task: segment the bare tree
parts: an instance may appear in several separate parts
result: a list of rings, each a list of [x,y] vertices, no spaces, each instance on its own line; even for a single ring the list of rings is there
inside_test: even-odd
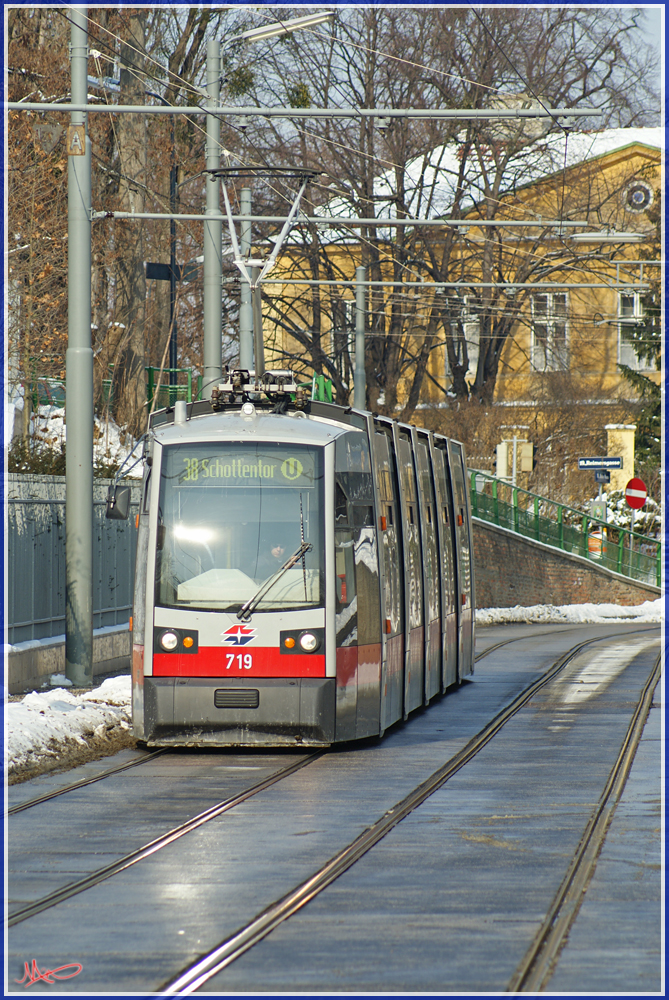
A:
[[[650,121],[653,96],[647,83],[648,62],[636,47],[638,12],[627,9],[485,8],[481,10],[346,9],[339,12],[336,28],[269,46],[259,56],[264,72],[256,78],[254,91],[259,101],[280,98],[297,106],[461,107],[468,108],[598,106],[605,110],[604,125]],[[327,202],[329,210],[373,219],[384,214],[462,218],[475,212],[488,223],[504,216],[506,201],[535,171],[541,156],[547,169],[556,169],[541,143],[569,134],[563,123],[549,119],[546,127],[521,120],[518,125],[483,123],[452,126],[437,122],[388,124],[361,118],[352,122],[296,119],[291,127],[266,123],[249,129],[247,137],[259,164],[271,154],[273,160],[320,167],[328,177],[310,208]],[[531,233],[522,260],[516,244],[512,267],[504,229],[486,228],[482,241],[462,245],[455,228],[416,231],[407,226],[388,232],[373,223],[361,231],[355,248],[348,244],[351,261],[366,264],[370,279],[395,283],[392,293],[376,286],[369,296],[369,322],[366,362],[369,406],[395,413],[402,382],[403,418],[411,417],[427,382],[444,393],[447,386],[435,366],[434,352],[446,346],[454,395],[467,399],[471,387],[463,318],[464,298],[474,299],[481,326],[474,389],[478,399],[492,399],[503,349],[523,309],[523,296],[513,299],[498,288],[477,286],[446,298],[423,292],[416,306],[414,279],[451,282],[476,277],[481,284],[530,280],[546,265],[538,260],[537,250],[547,235],[540,227]],[[302,336],[295,339],[315,370],[327,369],[322,306],[334,315],[331,293],[316,286],[300,298]],[[343,257],[331,240],[312,232],[301,241],[304,271],[315,277]],[[558,184],[554,206],[555,218],[568,210]],[[291,249],[291,270],[299,273],[298,261]],[[337,384],[338,396],[346,397],[347,385]],[[312,343],[307,347],[309,322],[313,323]]]

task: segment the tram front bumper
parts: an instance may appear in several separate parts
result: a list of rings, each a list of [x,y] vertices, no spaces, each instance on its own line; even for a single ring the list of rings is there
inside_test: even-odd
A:
[[[329,745],[335,739],[335,678],[256,678],[240,679],[220,678],[144,677],[144,729],[141,738],[150,746],[311,746]]]

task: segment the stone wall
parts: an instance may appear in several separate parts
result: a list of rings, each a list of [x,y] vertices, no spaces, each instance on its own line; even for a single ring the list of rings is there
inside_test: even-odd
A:
[[[476,608],[527,606],[542,604],[562,605],[586,603],[610,603],[627,606],[633,606],[658,598],[662,592],[657,587],[632,581],[581,556],[562,552],[540,542],[524,538],[509,530],[473,517],[473,531]]]

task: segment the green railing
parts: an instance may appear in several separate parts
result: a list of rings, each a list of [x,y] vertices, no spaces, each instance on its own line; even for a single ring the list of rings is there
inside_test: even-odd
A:
[[[192,369],[188,368],[163,369],[162,376],[160,374],[160,368],[148,366],[146,370],[147,374],[147,396],[149,408],[153,405],[154,395],[156,398],[155,409],[173,405],[176,400],[184,400],[189,403],[200,398],[202,386],[202,376],[198,376],[194,379]],[[173,371],[176,375],[177,384],[170,386],[170,375]],[[186,375],[186,381],[179,382],[179,375]],[[195,381],[195,396],[193,395],[194,383]],[[158,380],[160,375],[160,385],[158,387]]]
[[[315,401],[328,402],[333,402],[333,392],[332,381],[323,375],[314,375],[311,382],[296,383],[302,388],[311,390],[311,399]]]
[[[644,583],[661,586],[661,545],[660,541],[596,519],[582,511],[537,495],[483,472],[471,471],[471,503],[473,515],[524,536],[574,554],[591,559],[599,565]]]
[[[150,409],[157,392],[155,409],[173,405],[176,400],[184,400],[188,403],[200,398],[202,387],[202,376],[194,377],[192,369],[182,368],[171,369],[165,368],[160,375],[160,367],[146,366],[146,383],[148,404]],[[102,389],[103,403],[110,403],[113,392],[113,380],[109,378],[102,381]],[[177,374],[177,385],[169,385],[171,371]],[[185,380],[179,381],[179,376],[185,376]],[[160,376],[160,385],[157,385]],[[195,396],[192,394],[195,387]]]

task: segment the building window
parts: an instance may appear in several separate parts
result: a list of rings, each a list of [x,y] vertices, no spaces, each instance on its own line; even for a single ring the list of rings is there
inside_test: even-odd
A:
[[[638,371],[652,370],[647,361],[638,359],[634,349],[634,340],[643,332],[644,324],[644,306],[639,292],[624,292],[619,295],[618,324],[618,363]]]
[[[532,296],[532,368],[536,371],[549,371],[566,370],[568,366],[567,336],[568,332],[567,315],[567,294],[563,292],[537,294]]]

